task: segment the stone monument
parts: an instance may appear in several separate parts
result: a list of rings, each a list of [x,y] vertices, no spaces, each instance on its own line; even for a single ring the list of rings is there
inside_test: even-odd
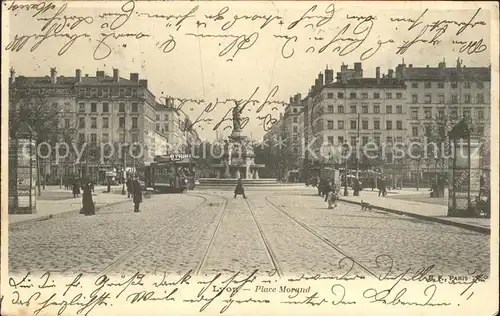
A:
[[[247,179],[259,179],[258,169],[262,168],[266,165],[260,164],[256,164],[254,160],[255,156],[253,147],[246,136],[242,135],[241,116],[241,110],[238,104],[232,110],[233,129],[231,134],[225,142],[224,147],[224,151],[220,163],[211,165],[216,171],[217,178],[223,178],[236,179],[240,178]]]

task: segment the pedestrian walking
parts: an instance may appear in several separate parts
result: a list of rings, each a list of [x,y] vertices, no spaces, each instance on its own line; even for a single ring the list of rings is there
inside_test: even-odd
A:
[[[127,197],[130,198],[132,194],[133,196],[133,180],[130,178],[128,178],[126,182],[128,196],[127,194]]]
[[[243,195],[243,198],[246,199],[246,198],[242,181],[242,178],[240,177],[237,182],[237,184],[234,191],[234,198],[236,198],[239,194]]]
[[[135,179],[132,184],[133,190],[133,198],[134,208],[134,212],[140,212],[139,206],[140,208],[140,203],[142,203],[142,190],[140,182],[139,183],[138,179]]]
[[[322,188],[324,184],[324,179],[318,177],[317,186],[317,188],[318,196],[322,196]]]
[[[338,192],[337,188],[333,185],[332,184],[330,192],[328,196],[328,209],[332,209],[336,207],[337,206],[336,202],[338,198]]]
[[[353,195],[355,196],[359,196],[359,193],[361,189],[361,185],[359,180],[356,178],[354,178],[353,181]]]
[[[322,188],[322,191],[325,198],[325,203],[328,199],[329,194],[332,190],[332,184],[330,183],[330,179],[327,179],[324,184]]]
[[[82,187],[83,191],[82,196],[82,209],[80,213],[83,214],[87,216],[91,215],[95,215],[95,208],[92,196],[91,189],[91,183],[87,181],[86,181]]]
[[[75,198],[79,197],[80,193],[80,186],[79,181],[76,177],[73,182],[72,188],[72,192],[74,197]]]
[[[371,184],[371,188],[373,192],[376,187],[376,179],[374,178],[370,180]]]
[[[381,177],[377,179],[377,186],[379,191],[378,193],[378,197],[380,197],[383,193],[385,189],[385,182],[383,178]]]

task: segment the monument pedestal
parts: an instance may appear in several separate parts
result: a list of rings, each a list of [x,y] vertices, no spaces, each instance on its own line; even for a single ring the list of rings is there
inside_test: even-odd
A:
[[[243,179],[259,179],[258,169],[265,166],[260,164],[255,164],[254,157],[255,157],[253,147],[249,144],[248,144],[245,136],[241,136],[239,132],[234,133],[229,138],[224,149],[224,154],[221,159],[220,163],[211,165],[212,168],[216,169],[217,178],[236,179],[242,178]]]
[[[480,160],[479,149],[481,145],[477,140],[472,139],[469,141],[459,140],[455,140],[453,163],[448,175],[449,179],[448,216],[461,217],[468,217],[475,216],[476,199],[479,195],[480,189]]]

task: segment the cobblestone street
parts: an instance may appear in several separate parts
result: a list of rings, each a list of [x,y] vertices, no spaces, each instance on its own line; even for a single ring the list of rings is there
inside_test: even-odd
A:
[[[310,188],[299,188],[291,190],[273,191],[249,190],[247,200],[239,196],[234,200],[231,191],[214,190],[191,191],[187,194],[175,194],[155,195],[144,201],[138,214],[132,212],[132,202],[105,207],[94,216],[72,215],[11,227],[9,231],[9,272],[16,274],[51,271],[57,274],[92,273],[184,273],[192,269],[192,274],[233,273],[238,271],[247,272],[258,269],[260,274],[275,271],[280,275],[291,276],[318,273],[335,276],[350,275],[378,275],[386,270],[392,259],[393,271],[410,269],[414,271],[434,264],[431,274],[467,275],[467,270],[486,269],[489,274],[489,235],[472,232],[464,229],[377,211],[363,211],[356,205],[341,203],[333,210],[328,210],[325,202]]]

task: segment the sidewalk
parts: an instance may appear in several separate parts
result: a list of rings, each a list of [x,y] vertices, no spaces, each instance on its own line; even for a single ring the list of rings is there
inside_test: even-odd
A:
[[[378,192],[364,190],[360,192],[360,196],[352,196],[352,189],[347,197],[342,196],[343,191],[341,191],[340,201],[361,205],[361,201],[368,203],[374,208],[391,213],[413,217],[425,220],[437,222],[443,224],[450,225],[486,234],[490,234],[490,219],[484,218],[473,218],[451,217],[447,216],[448,207],[443,205],[419,202],[415,202],[383,197],[378,197]],[[428,192],[422,192],[417,194],[428,194]],[[409,194],[408,190],[403,194]]]
[[[82,200],[81,194],[79,198],[75,198],[52,200],[37,200],[37,209],[35,214],[8,214],[8,220],[10,227],[35,221],[43,220],[71,213],[80,212]],[[104,187],[96,187],[93,195],[93,199],[98,209],[104,207],[126,202],[131,200],[120,194],[108,193],[101,193],[104,191]],[[61,190],[58,187],[57,190]]]

